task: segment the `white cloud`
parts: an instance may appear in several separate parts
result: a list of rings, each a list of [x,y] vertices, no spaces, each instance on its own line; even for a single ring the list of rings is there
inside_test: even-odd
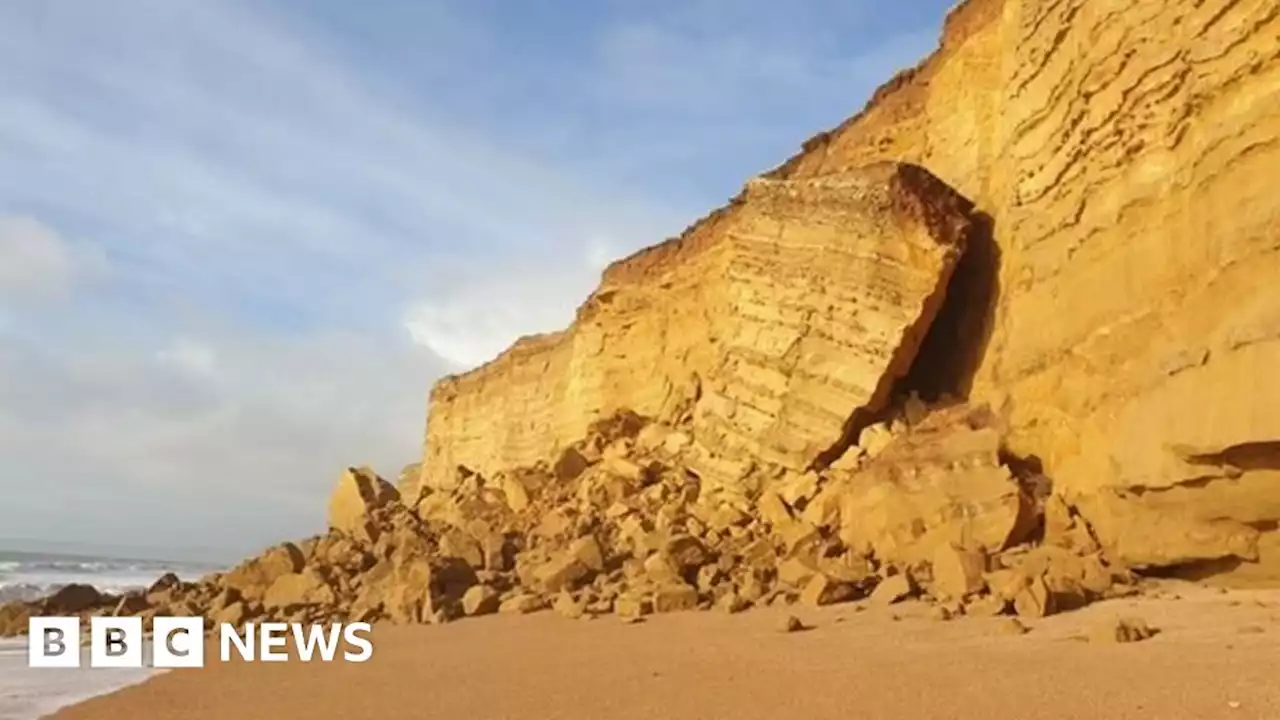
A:
[[[35,295],[44,296],[65,292],[72,282],[74,271],[72,256],[67,245],[54,230],[31,218],[18,216],[0,216],[0,294],[15,296]]]
[[[161,364],[170,366],[194,375],[212,375],[216,369],[216,353],[210,346],[202,342],[186,338],[180,338],[170,346],[158,352],[156,357]]]

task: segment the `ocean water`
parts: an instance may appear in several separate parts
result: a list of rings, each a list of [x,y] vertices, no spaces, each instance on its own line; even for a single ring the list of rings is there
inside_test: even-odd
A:
[[[173,562],[30,552],[12,552],[0,550],[0,604],[14,600],[33,600],[47,595],[68,584],[75,583],[89,584],[104,592],[119,593],[147,587],[163,574],[173,572],[184,580],[195,580],[208,573],[225,568],[205,563]],[[142,681],[158,671],[151,668],[123,669],[88,668],[88,648],[84,648],[80,669],[29,668],[26,637],[0,640],[0,720],[33,720],[62,707]],[[144,658],[150,659],[150,650],[145,649]]]
[[[88,668],[88,648],[82,649],[81,668],[28,668],[27,638],[12,639],[0,639],[0,720],[34,720],[63,707],[143,681],[157,672],[154,668]],[[150,650],[145,649],[144,658],[150,656]]]
[[[16,600],[33,600],[47,595],[68,584],[75,583],[89,584],[104,592],[119,593],[147,587],[163,574],[172,572],[185,580],[194,580],[221,567],[205,563],[199,563],[130,559],[34,552],[17,552],[0,550],[0,603]]]

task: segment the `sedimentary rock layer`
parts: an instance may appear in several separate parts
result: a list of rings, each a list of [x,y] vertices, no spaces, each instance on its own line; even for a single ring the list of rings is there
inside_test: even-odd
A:
[[[894,379],[906,373],[942,298],[969,231],[969,203],[920,168],[886,162],[850,171],[792,181],[764,179],[751,182],[733,205],[685,235],[613,265],[567,332],[522,341],[492,364],[439,383],[432,394],[424,470],[427,486],[445,486],[457,481],[459,466],[487,475],[503,469],[536,464],[583,435],[590,422],[622,408],[675,423],[690,422],[705,462],[700,469],[706,479],[731,484],[738,474],[734,469],[759,459],[802,470],[845,441],[845,424],[857,409],[875,410],[886,403]]]

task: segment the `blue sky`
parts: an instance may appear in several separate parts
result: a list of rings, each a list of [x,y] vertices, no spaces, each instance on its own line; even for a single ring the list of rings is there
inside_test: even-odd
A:
[[[520,335],[564,326],[609,260],[667,237],[736,193],[745,179],[784,160],[808,137],[858,110],[874,87],[933,49],[948,1],[911,0],[888,4],[822,0],[601,0],[594,2],[516,0],[276,0],[0,0],[0,280],[0,537],[235,552],[321,529],[327,492],[344,464],[370,463],[389,476],[417,455],[428,387],[438,375],[482,362]]]

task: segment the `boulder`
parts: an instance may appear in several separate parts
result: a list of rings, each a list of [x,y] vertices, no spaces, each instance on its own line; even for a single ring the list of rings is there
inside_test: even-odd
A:
[[[103,594],[90,585],[82,584],[70,584],[61,588],[52,595],[40,602],[41,614],[50,615],[72,615],[80,613],[101,605],[114,598]]]
[[[476,616],[494,613],[499,609],[500,603],[499,594],[493,589],[484,585],[476,585],[471,587],[463,594],[461,602],[464,614],[468,616]]]
[[[932,558],[932,580],[931,589],[934,596],[939,599],[947,599],[962,600],[970,595],[981,591],[985,586],[986,556],[982,550],[963,550],[949,543],[937,547]]]
[[[369,544],[376,543],[378,532],[372,518],[373,512],[390,504],[399,502],[399,494],[392,485],[375,474],[371,469],[364,467],[349,467],[341,473],[337,484],[330,498],[328,509],[328,524],[331,529],[358,541]]]
[[[909,575],[901,572],[883,579],[877,586],[870,596],[871,601],[878,605],[888,605],[897,603],[910,597],[915,593],[915,587]]]
[[[294,543],[284,543],[268,549],[258,556],[242,563],[223,575],[220,582],[225,588],[234,589],[246,600],[261,600],[269,587],[281,576],[300,572],[304,568],[305,558],[300,549]]]
[[[302,572],[283,575],[276,579],[267,590],[263,598],[263,603],[266,608],[274,610],[290,610],[302,605],[313,605],[332,606],[337,600],[335,593],[319,574],[309,569]]]
[[[812,577],[800,593],[800,602],[813,607],[817,607],[844,602],[854,599],[857,593],[852,585],[836,581],[824,575],[819,574]]]
[[[668,613],[696,609],[699,601],[697,590],[689,585],[676,583],[669,583],[659,587],[652,595],[652,604],[654,613]]]

